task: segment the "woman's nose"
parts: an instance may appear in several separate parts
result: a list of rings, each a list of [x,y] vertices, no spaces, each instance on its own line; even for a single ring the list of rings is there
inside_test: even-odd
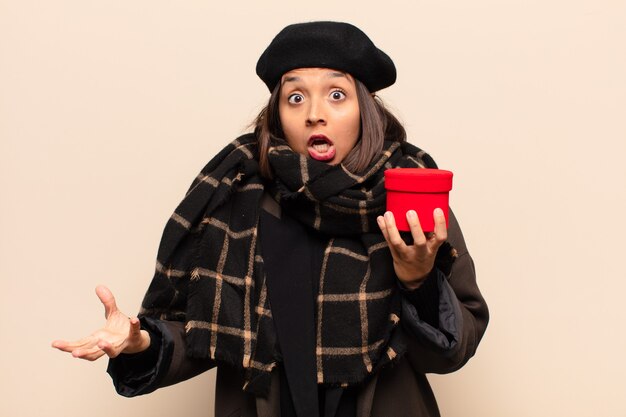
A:
[[[320,103],[319,100],[312,100],[309,102],[308,115],[307,113],[306,125],[308,126],[316,124],[325,124],[326,120],[324,112],[323,103]]]

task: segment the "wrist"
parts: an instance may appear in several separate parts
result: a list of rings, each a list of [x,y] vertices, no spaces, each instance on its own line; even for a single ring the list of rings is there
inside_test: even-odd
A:
[[[145,330],[141,330],[140,332],[141,338],[140,348],[139,352],[147,350],[150,346],[151,344],[151,340],[149,332]]]
[[[428,272],[421,274],[415,274],[412,276],[419,276],[416,278],[406,278],[398,276],[401,285],[407,290],[411,291],[416,290],[422,286],[434,272],[436,268],[432,267]]]
[[[418,278],[410,279],[399,279],[400,282],[403,287],[408,290],[411,291],[418,289],[424,282],[428,277],[429,273],[425,274],[425,275]]]

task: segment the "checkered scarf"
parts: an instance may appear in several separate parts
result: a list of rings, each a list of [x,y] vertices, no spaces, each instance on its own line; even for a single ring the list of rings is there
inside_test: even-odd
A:
[[[395,167],[430,167],[436,165],[428,155],[411,144],[388,141],[381,155],[374,160],[363,175],[351,174],[341,165],[331,166],[296,153],[283,141],[275,140],[269,152],[269,160],[275,175],[274,180],[261,179],[258,172],[257,143],[254,134],[247,134],[232,142],[210,161],[193,182],[188,192],[166,225],[159,249],[155,275],[143,301],[140,315],[186,322],[187,355],[223,361],[246,370],[245,390],[262,395],[268,391],[271,371],[277,363],[276,340],[257,231],[262,195],[268,193],[279,202],[282,210],[305,225],[331,237],[324,252],[316,304],[317,383],[346,386],[362,382],[368,375],[404,352],[405,348],[400,332],[395,331],[399,322],[401,303],[389,250],[375,220],[385,209],[384,169]]]

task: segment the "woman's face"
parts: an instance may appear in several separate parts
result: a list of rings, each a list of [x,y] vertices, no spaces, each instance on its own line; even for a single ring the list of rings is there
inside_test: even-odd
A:
[[[339,71],[325,68],[303,68],[286,72],[281,79],[281,93],[279,99],[279,114],[282,128],[289,146],[296,152],[333,165],[341,163],[356,144],[360,133],[360,116],[355,81],[350,75]]]

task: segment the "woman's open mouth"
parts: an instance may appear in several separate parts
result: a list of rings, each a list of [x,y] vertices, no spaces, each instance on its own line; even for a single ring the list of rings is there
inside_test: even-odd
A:
[[[308,148],[309,155],[314,159],[320,161],[326,162],[331,160],[334,158],[336,151],[332,141],[324,135],[320,134],[317,134],[310,137],[307,144]]]

